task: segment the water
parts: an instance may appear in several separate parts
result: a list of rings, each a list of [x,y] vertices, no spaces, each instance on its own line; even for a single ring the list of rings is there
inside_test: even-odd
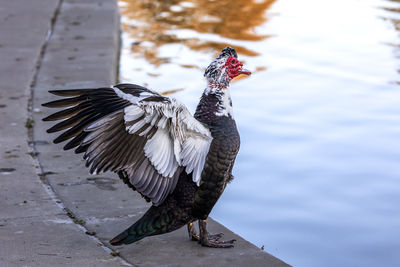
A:
[[[234,169],[235,180],[229,185],[211,215],[219,221],[258,246],[294,266],[400,266],[400,117],[399,58],[400,1],[366,0],[348,0],[324,1],[320,0],[218,1],[197,0],[187,1],[136,1],[120,0],[124,32],[121,65],[121,81],[145,85],[160,91],[171,91],[193,111],[205,86],[202,76],[204,69],[219,50],[229,44],[237,49],[239,57],[254,74],[249,78],[237,80],[231,86],[235,116],[241,136],[242,145]]]

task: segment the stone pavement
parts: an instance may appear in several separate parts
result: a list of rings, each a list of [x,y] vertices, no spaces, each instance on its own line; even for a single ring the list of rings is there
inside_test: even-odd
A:
[[[44,132],[52,124],[41,122],[42,118],[55,110],[44,108],[39,104],[55,99],[47,91],[51,89],[77,88],[107,86],[117,81],[119,38],[119,16],[116,1],[96,0],[13,0],[0,0],[0,119],[0,266],[189,266],[288,266],[282,262],[236,235],[221,225],[211,220],[209,224],[211,232],[224,232],[227,239],[236,238],[237,243],[234,249],[218,249],[204,248],[189,240],[185,228],[169,234],[147,238],[127,246],[111,247],[108,241],[139,218],[148,206],[138,194],[126,187],[115,174],[103,174],[99,176],[90,176],[85,168],[80,155],[62,151],[62,144],[56,145],[50,143],[55,136]]]
[[[1,120],[0,129],[0,231],[0,266],[117,266],[125,263],[121,258],[113,257],[78,228],[60,207],[41,180],[39,175],[41,171],[28,144],[27,130],[33,126],[33,121],[29,120],[28,104],[31,97],[31,86],[34,81],[37,69],[46,40],[60,4],[53,0],[39,0],[31,1],[16,0],[12,1],[2,0],[0,6],[0,116]]]

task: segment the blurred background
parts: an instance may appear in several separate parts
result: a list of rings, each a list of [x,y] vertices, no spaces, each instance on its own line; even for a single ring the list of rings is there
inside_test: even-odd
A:
[[[206,84],[203,75],[206,65],[227,45],[234,47],[247,68],[254,72],[251,77],[234,81],[231,86],[235,117],[241,136],[242,145],[234,169],[235,179],[227,188],[211,214],[214,218],[259,247],[294,266],[400,266],[400,89],[399,85],[400,53],[400,0],[246,0],[193,0],[181,1],[119,0],[123,30],[123,45],[121,58],[120,81],[144,85],[177,98],[186,104],[193,113]]]

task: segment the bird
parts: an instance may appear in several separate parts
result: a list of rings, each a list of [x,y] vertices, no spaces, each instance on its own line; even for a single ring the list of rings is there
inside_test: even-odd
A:
[[[47,130],[48,133],[62,132],[53,142],[58,143],[68,141],[62,149],[67,150],[75,148],[75,153],[82,153],[91,174],[96,174],[109,171],[117,174],[127,186],[138,192],[152,204],[145,214],[131,226],[109,241],[111,245],[131,244],[146,237],[167,233],[178,229],[186,225],[190,239],[206,247],[223,248],[233,247],[236,240],[221,240],[223,233],[211,234],[207,231],[207,218],[229,182],[233,179],[232,170],[240,145],[240,136],[233,116],[232,103],[229,87],[231,80],[240,74],[251,75],[250,71],[244,68],[233,47],[225,47],[203,72],[207,83],[193,116],[186,106],[179,101],[142,86],[126,83],[104,88],[53,90],[48,92],[62,98],[41,105],[51,108],[65,108],[44,118],[44,122],[62,120]],[[199,234],[195,229],[194,224],[198,220]]]

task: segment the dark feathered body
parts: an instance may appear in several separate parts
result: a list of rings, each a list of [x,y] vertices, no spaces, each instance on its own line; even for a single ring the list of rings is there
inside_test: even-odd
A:
[[[222,104],[222,95],[210,93],[203,95],[195,113],[195,118],[207,126],[210,130],[213,140],[210,147],[203,170],[200,185],[195,195],[195,200],[193,208],[193,215],[198,219],[206,219],[211,210],[223,192],[228,181],[230,181],[232,176],[232,170],[235,159],[239,149],[240,139],[235,122],[231,116],[218,116],[218,109]]]

